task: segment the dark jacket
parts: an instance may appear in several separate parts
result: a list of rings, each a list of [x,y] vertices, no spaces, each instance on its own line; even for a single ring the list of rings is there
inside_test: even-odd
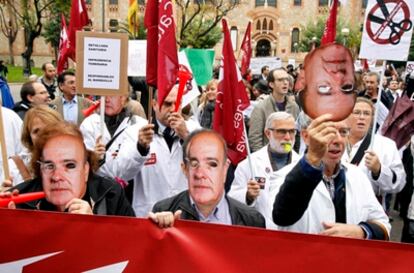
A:
[[[112,180],[94,174],[89,177],[87,184],[87,190],[84,197],[82,199],[86,201],[90,204],[90,199],[92,199],[95,203],[93,207],[93,213],[99,215],[136,216],[131,206],[127,200],[124,191],[118,183]],[[9,190],[18,189],[20,194],[39,191],[43,191],[41,178],[37,178],[20,184]],[[41,210],[54,211],[54,206],[45,199],[38,200],[17,205],[17,208],[28,209]]]
[[[233,225],[260,227],[265,228],[265,220],[263,216],[258,212],[254,209],[247,206],[227,196],[226,195],[226,199],[228,203],[232,224]],[[153,212],[169,211],[174,212],[178,210],[182,210],[181,219],[199,221],[198,214],[191,204],[188,189],[174,196],[160,201],[155,204],[153,208]]]
[[[14,110],[19,116],[23,121],[24,119],[25,115],[27,111],[31,108],[31,105],[28,103],[24,101],[18,101],[13,108],[13,112]]]

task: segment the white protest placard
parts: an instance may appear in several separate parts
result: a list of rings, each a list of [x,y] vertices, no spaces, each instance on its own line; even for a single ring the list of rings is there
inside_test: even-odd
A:
[[[403,61],[407,60],[413,28],[414,12],[414,0],[368,0],[366,11],[359,58]]]
[[[261,69],[262,67],[268,65],[270,70],[283,67],[282,66],[282,61],[280,58],[276,57],[261,57],[257,58],[252,58],[251,60],[250,67],[252,71],[253,74],[261,75]]]
[[[128,94],[127,70],[128,54],[128,34],[118,33],[78,32],[77,33],[77,47],[76,60],[77,64],[76,75],[77,80],[76,83],[77,91],[80,93],[95,95],[121,95]]]
[[[146,59],[147,45],[146,40],[129,40],[128,45],[128,76],[145,76],[146,74]]]
[[[413,61],[409,61],[408,63],[407,61],[406,68],[406,73],[409,74],[414,71],[414,63]]]

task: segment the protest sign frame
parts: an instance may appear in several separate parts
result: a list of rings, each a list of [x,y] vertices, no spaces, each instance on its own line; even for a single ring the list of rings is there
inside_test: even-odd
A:
[[[79,31],[76,34],[77,53],[76,54],[76,86],[78,93],[83,94],[107,96],[118,95],[128,95],[128,81],[127,77],[128,59],[128,35],[124,33],[103,33]],[[119,59],[115,56],[110,56],[115,58],[110,60],[106,60],[110,67],[114,60],[116,64],[105,71],[113,74],[114,78],[113,85],[119,84],[117,88],[105,87],[86,87],[91,83],[85,84],[87,79],[84,76],[85,69],[91,69],[97,62],[94,63],[85,67],[85,60],[89,56],[85,56],[86,49],[85,48],[85,39],[89,38],[92,38],[98,44],[103,45],[110,40],[115,40],[113,42],[119,41]],[[101,75],[101,77],[113,77],[110,75]],[[111,49],[111,46],[107,46],[108,50]],[[118,61],[120,65],[116,65]]]

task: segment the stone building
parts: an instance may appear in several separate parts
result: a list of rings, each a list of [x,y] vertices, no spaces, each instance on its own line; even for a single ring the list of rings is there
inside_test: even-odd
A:
[[[227,17],[232,36],[234,47],[239,49],[248,23],[252,21],[253,56],[259,57],[264,56],[276,56],[281,58],[284,63],[289,59],[294,59],[298,62],[302,61],[305,54],[297,52],[297,47],[303,26],[319,16],[328,14],[328,0],[239,0],[242,4],[230,12]],[[120,21],[126,21],[129,1],[123,0],[86,0],[89,16],[92,22],[92,28],[96,31],[108,31],[116,29]],[[339,8],[338,16],[353,25],[360,24],[363,20],[367,0],[346,0]],[[53,49],[40,37],[35,42],[33,58],[35,66],[40,66],[43,62],[54,58]],[[13,47],[16,65],[22,63],[21,53],[24,49],[24,38],[21,30]],[[0,58],[8,60],[9,51],[7,46],[0,46]],[[0,45],[7,45],[7,39],[0,33]],[[216,56],[220,56],[222,43],[216,45]],[[142,15],[145,8],[143,4],[144,0],[138,0]],[[235,53],[237,57],[239,53],[237,49]]]

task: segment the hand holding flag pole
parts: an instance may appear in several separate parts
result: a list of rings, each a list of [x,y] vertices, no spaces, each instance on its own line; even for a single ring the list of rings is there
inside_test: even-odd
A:
[[[183,93],[184,95],[184,89],[188,81],[192,79],[192,75],[190,71],[185,66],[181,65],[180,64],[178,73],[179,83],[178,92],[174,111],[177,112],[181,104]]]

